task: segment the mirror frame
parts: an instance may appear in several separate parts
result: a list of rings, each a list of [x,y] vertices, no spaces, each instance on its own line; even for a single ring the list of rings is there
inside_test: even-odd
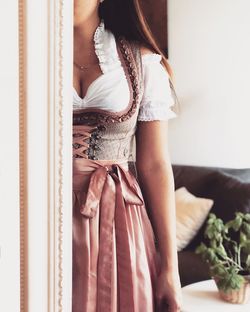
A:
[[[33,311],[40,312],[71,311],[72,265],[72,165],[72,118],[68,118],[72,113],[72,89],[73,71],[72,67],[73,51],[73,1],[63,0],[45,1],[19,0],[19,95],[20,183],[20,312]]]

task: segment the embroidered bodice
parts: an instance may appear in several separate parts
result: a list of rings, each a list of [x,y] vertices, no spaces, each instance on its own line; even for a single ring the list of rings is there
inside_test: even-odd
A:
[[[117,49],[126,78],[128,82],[129,94],[129,100],[126,107],[122,111],[116,112],[112,112],[98,108],[86,108],[78,109],[73,112],[73,156],[75,160],[85,158],[96,160],[116,160],[125,159],[133,161],[133,146],[139,108],[139,104],[141,100],[143,88],[141,60],[139,46],[135,43],[129,43],[121,37],[117,45]],[[120,102],[118,97],[117,102]]]

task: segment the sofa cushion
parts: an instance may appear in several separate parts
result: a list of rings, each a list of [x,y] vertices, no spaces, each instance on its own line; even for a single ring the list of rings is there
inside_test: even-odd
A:
[[[176,213],[176,223],[177,243],[177,247],[178,251],[179,251],[186,247],[195,236],[200,228],[204,222],[213,204],[213,200],[204,198],[200,198],[193,195],[183,186],[175,191]]]

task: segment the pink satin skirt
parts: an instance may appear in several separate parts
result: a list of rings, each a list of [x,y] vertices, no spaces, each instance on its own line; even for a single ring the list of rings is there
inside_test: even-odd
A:
[[[155,312],[155,300],[154,295],[155,283],[159,269],[159,255],[155,247],[153,230],[146,209],[142,194],[136,179],[128,167],[127,161],[97,161],[76,157],[73,161],[73,277],[72,312]]]

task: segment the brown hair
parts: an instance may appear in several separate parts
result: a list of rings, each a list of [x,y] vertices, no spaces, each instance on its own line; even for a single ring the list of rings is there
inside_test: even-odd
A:
[[[99,14],[100,18],[104,20],[106,28],[110,30],[116,37],[122,36],[129,41],[136,41],[140,43],[144,46],[152,50],[156,53],[160,54],[162,58],[161,62],[167,71],[170,77],[169,81],[173,96],[174,100],[174,105],[172,110],[177,113],[180,111],[180,107],[173,83],[173,75],[172,70],[164,54],[161,50],[156,42],[147,22],[140,6],[140,1],[144,0],[106,0],[100,4],[99,9]]]

